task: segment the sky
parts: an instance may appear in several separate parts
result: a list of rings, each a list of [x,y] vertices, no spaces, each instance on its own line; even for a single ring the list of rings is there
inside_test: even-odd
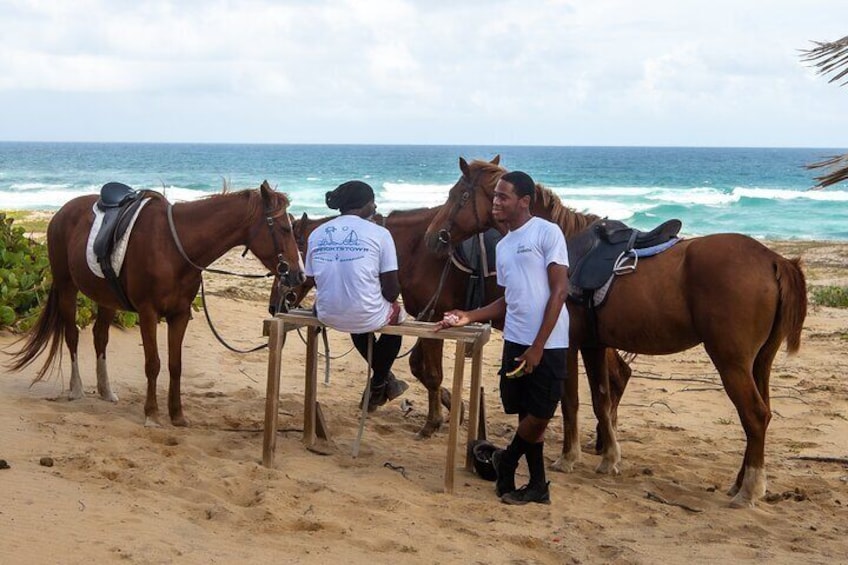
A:
[[[848,88],[832,83],[801,61],[801,50],[848,35],[848,0],[574,0],[478,0],[460,1],[318,0],[274,1],[0,0],[0,141],[36,141],[268,143],[347,143],[368,144],[848,147]]]

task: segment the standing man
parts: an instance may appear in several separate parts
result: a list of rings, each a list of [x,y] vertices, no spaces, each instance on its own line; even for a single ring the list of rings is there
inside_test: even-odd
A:
[[[386,325],[402,323],[405,313],[397,300],[400,294],[396,249],[390,231],[370,221],[377,208],[372,187],[361,181],[356,180],[342,183],[334,190],[326,193],[325,202],[330,209],[338,209],[341,215],[315,229],[309,236],[305,272],[307,276],[313,278],[316,286],[316,314],[321,323],[340,331],[350,333],[353,343],[361,355],[367,359],[368,341],[374,339],[373,332]],[[373,344],[371,390],[367,404],[369,412],[401,395],[408,387],[406,382],[394,378],[391,367],[401,347],[402,336],[382,334]]]
[[[439,324],[440,328],[497,319],[505,315],[502,365],[499,373],[501,398],[506,414],[518,414],[518,426],[514,438],[505,450],[496,452],[493,458],[497,475],[496,493],[506,504],[550,503],[549,484],[546,479],[543,452],[545,430],[554,413],[563,393],[569,332],[569,316],[564,304],[568,289],[568,257],[565,239],[559,226],[530,214],[535,192],[535,183],[528,174],[514,170],[502,176],[495,187],[492,212],[494,219],[505,224],[510,232],[497,244],[497,282],[506,289],[504,296],[484,307],[467,312],[457,310],[448,312]],[[515,472],[522,455],[526,458],[530,476],[529,483],[516,490]]]

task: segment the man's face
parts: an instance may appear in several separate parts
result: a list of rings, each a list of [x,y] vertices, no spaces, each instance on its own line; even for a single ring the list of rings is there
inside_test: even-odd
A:
[[[516,195],[514,186],[510,183],[503,180],[499,180],[494,190],[492,213],[493,217],[496,222],[509,222],[520,214],[526,201],[526,205],[529,206],[529,197],[524,197],[520,198]]]
[[[363,207],[363,217],[366,219],[371,219],[375,215],[377,207],[375,200],[371,200],[370,202]]]

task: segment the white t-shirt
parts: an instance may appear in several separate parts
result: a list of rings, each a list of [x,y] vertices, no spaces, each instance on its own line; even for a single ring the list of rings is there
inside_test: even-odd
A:
[[[547,268],[551,263],[568,266],[568,255],[564,235],[558,226],[541,218],[533,217],[517,230],[510,231],[496,246],[497,283],[504,288],[507,307],[504,329],[504,339],[516,343],[530,346],[534,340],[543,322],[545,308],[550,295]],[[567,348],[569,343],[569,318],[567,308],[563,305],[559,318],[543,349]]]
[[[342,215],[321,225],[310,234],[304,274],[314,277],[316,284],[316,303],[318,319],[324,324],[345,333],[365,333],[375,331],[386,324],[390,314],[391,304],[382,295],[379,277],[381,273],[398,270],[396,248],[390,232],[383,227],[354,215]]]

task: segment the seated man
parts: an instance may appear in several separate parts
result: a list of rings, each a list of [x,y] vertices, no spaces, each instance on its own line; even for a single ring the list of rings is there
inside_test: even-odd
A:
[[[326,193],[326,203],[329,208],[340,210],[341,215],[327,222],[312,232],[309,238],[304,274],[313,278],[316,286],[316,315],[322,323],[337,330],[350,333],[354,344],[363,357],[367,358],[368,341],[373,338],[373,332],[385,325],[401,323],[405,314],[397,301],[399,296],[398,265],[395,245],[389,230],[370,221],[376,210],[373,189],[362,181],[349,181]],[[382,335],[373,343],[371,393],[367,403],[369,412],[401,395],[409,386],[403,381],[397,380],[391,372],[391,367],[401,347],[402,336]]]

